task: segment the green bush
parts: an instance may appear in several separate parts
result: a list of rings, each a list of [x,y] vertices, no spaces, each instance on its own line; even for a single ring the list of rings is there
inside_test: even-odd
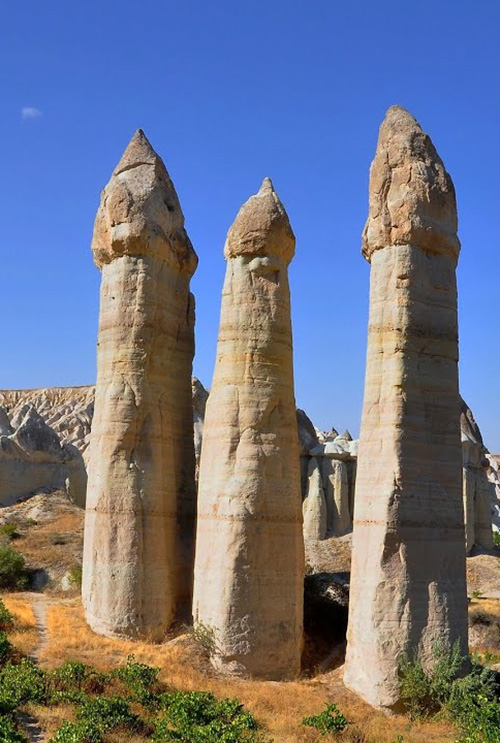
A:
[[[494,545],[499,546],[500,546],[500,532],[498,531],[493,531],[493,539]]]
[[[0,743],[25,743],[25,738],[18,730],[12,719],[8,716],[0,714]]]
[[[27,702],[42,703],[46,702],[46,694],[45,673],[30,660],[24,658],[19,664],[7,663],[0,671],[0,713],[10,712]]]
[[[128,727],[133,729],[139,727],[139,718],[130,711],[130,707],[126,700],[119,698],[96,697],[85,700],[78,712],[77,717],[77,721],[83,721],[91,724],[102,733],[120,726]]]
[[[58,668],[47,673],[47,686],[49,693],[51,703],[71,702],[76,703],[80,703],[85,699],[87,694],[102,694],[105,688],[106,675],[97,671],[87,664],[80,662],[72,662],[68,661]]]
[[[0,537],[4,537],[8,540],[16,539],[20,537],[20,534],[18,530],[18,525],[12,522],[6,522],[0,526]]]
[[[302,725],[314,728],[323,735],[328,735],[334,733],[343,732],[350,723],[339,709],[335,703],[326,705],[326,709],[317,715],[302,719]]]
[[[115,728],[124,727],[134,730],[141,730],[142,722],[136,715],[131,712],[128,704],[125,700],[118,698],[95,697],[97,698],[85,698],[77,714],[76,723],[64,722],[53,737],[50,743],[102,743],[104,734]]]
[[[403,654],[399,659],[400,692],[402,700],[408,709],[411,718],[415,719],[424,714],[438,711],[442,706],[446,705],[450,697],[454,683],[467,661],[461,653],[460,645],[457,640],[451,651],[447,651],[438,644],[433,647],[433,668],[427,672],[423,669],[420,659],[416,656],[411,658]]]
[[[417,658],[410,658],[406,655],[402,655],[399,660],[400,692],[401,698],[407,709],[412,720],[416,719],[426,711],[429,706],[431,701],[430,694],[430,681],[422,666],[421,661]]]
[[[414,717],[425,713],[442,711],[448,714],[454,722],[460,726],[464,734],[457,743],[500,743],[500,702],[494,673],[472,662],[470,673],[460,678],[456,677],[465,665],[457,644],[449,654],[437,648],[434,653],[435,663],[431,672],[426,675],[418,659],[409,660],[403,657],[400,663],[401,693],[410,713]]]
[[[159,695],[158,702],[163,712],[156,721],[153,739],[157,743],[258,743],[263,740],[257,735],[258,726],[254,717],[235,699],[226,699],[218,700],[213,694],[205,692],[174,692]]]
[[[102,743],[102,733],[90,723],[86,721],[73,722],[65,721],[50,740],[50,743]]]
[[[0,588],[7,589],[16,589],[21,590],[27,588],[28,584],[28,579],[26,570],[24,557],[8,545],[0,544]]]
[[[5,665],[12,653],[12,646],[8,639],[6,632],[2,630],[0,633],[0,666]]]
[[[0,598],[0,630],[7,630],[13,626],[13,616],[7,608],[2,600]]]
[[[68,573],[69,573],[69,580],[71,584],[77,588],[81,588],[82,582],[82,564],[76,563],[70,566]]]
[[[156,686],[158,676],[160,669],[137,662],[136,663],[134,655],[129,655],[125,666],[115,669],[110,673],[110,677],[120,680],[127,688],[130,692],[130,698],[135,701],[144,702],[152,701],[153,692]]]

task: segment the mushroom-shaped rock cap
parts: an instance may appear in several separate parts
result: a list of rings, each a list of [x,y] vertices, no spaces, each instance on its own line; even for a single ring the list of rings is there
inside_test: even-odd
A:
[[[192,274],[197,266],[197,257],[184,228],[184,218],[175,189],[163,162],[154,150],[143,132],[140,128],[133,136],[102,194],[95,222],[92,245],[95,263],[99,268],[123,255],[156,257],[176,266],[182,271]]]
[[[295,238],[286,212],[269,178],[265,178],[257,194],[253,195],[241,208],[233,224],[228,232],[224,253],[226,258],[231,258],[237,256],[273,256],[278,257],[289,263],[294,255],[295,247]]]
[[[369,261],[374,251],[383,248],[398,245],[412,245],[432,254],[446,254],[458,260],[460,244],[457,234],[457,212],[454,186],[430,138],[410,113],[400,106],[392,106],[388,111],[380,129],[376,153],[370,169],[369,216],[363,232],[362,253]]]

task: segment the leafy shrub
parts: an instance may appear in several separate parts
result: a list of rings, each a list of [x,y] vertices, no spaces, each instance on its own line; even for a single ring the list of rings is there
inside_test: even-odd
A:
[[[152,701],[152,693],[157,683],[157,679],[160,669],[137,662],[136,663],[134,655],[128,655],[126,666],[115,669],[110,673],[110,677],[119,679],[128,689],[131,693],[130,695],[133,700],[145,702]]]
[[[400,692],[401,697],[407,708],[412,720],[426,713],[436,711],[447,703],[452,692],[453,684],[466,664],[466,658],[462,656],[458,640],[450,651],[447,651],[438,644],[433,647],[433,667],[428,673],[423,669],[420,659],[416,656],[411,658],[403,654],[399,660]]]
[[[459,743],[500,743],[500,703],[497,697],[497,690],[494,674],[489,670],[476,665],[468,675],[455,681],[447,704],[447,708],[452,716],[464,731],[465,737],[461,739]]]
[[[117,727],[126,727],[133,730],[140,730],[143,721],[131,712],[128,704],[124,699],[116,698],[96,697],[98,698],[85,698],[78,712],[76,722],[64,722],[53,737],[50,743],[102,743],[104,734]]]
[[[12,719],[8,716],[0,714],[0,743],[25,743],[25,737],[19,732]]]
[[[0,588],[7,589],[25,589],[28,585],[28,579],[26,570],[24,557],[18,552],[8,545],[0,544]]]
[[[2,600],[0,598],[0,630],[6,630],[12,627],[14,621],[13,616],[7,608]]]
[[[84,701],[86,694],[95,693],[99,694],[103,692],[105,687],[106,675],[97,671],[87,664],[79,662],[65,662],[62,666],[47,673],[47,685],[49,692],[51,703],[70,702],[78,703]]]
[[[69,568],[68,573],[68,577],[71,584],[76,587],[80,588],[82,584],[82,564],[75,563]]]
[[[19,538],[20,536],[18,529],[18,525],[13,522],[6,522],[0,526],[0,536],[6,538],[7,540],[11,540]]]
[[[466,659],[462,654],[459,642],[457,641],[449,653],[440,645],[435,645],[433,649],[434,665],[430,678],[430,695],[433,703],[439,706],[446,704],[449,699],[452,692],[453,684],[466,664]]]
[[[449,654],[439,649],[435,650],[435,663],[432,672],[428,674],[424,672],[418,659],[410,660],[403,658],[400,664],[401,684],[401,692],[411,714],[418,715],[427,712],[444,710],[461,727],[464,735],[457,743],[500,743],[500,703],[494,672],[473,663],[470,672],[462,678],[456,678],[466,661],[461,655],[457,645]]]
[[[335,703],[326,705],[326,709],[317,715],[304,718],[301,723],[306,726],[312,727],[319,731],[323,735],[328,735],[333,733],[342,732],[350,723],[339,709]]]
[[[92,724],[85,721],[73,722],[65,721],[50,740],[50,743],[102,743],[102,735]]]
[[[82,705],[77,714],[77,721],[81,720],[89,723],[98,729],[100,733],[104,733],[109,730],[121,726],[129,727],[133,728],[138,727],[138,718],[130,711],[130,707],[126,700],[119,698],[96,697],[87,699]]]
[[[258,725],[254,717],[235,699],[226,699],[218,700],[213,694],[206,692],[174,692],[159,695],[158,700],[163,712],[156,721],[153,740],[160,743],[258,743],[263,740],[257,736]]]
[[[24,659],[18,664],[7,663],[0,671],[0,713],[10,712],[22,705],[28,702],[41,703],[45,702],[46,697],[45,674],[30,660]]]
[[[401,698],[407,709],[412,720],[423,714],[430,704],[430,680],[425,672],[419,659],[417,658],[410,658],[406,655],[402,655],[399,660],[400,693]]]
[[[500,532],[498,531],[493,531],[493,541],[495,546],[500,546]]]
[[[5,664],[12,653],[12,646],[8,639],[6,632],[2,630],[0,633],[0,666]]]

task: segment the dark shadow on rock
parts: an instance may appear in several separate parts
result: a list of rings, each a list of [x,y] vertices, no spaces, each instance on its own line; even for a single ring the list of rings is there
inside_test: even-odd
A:
[[[48,585],[50,581],[50,577],[45,569],[39,568],[41,569],[34,569],[28,570],[28,577],[31,590],[36,591],[42,592],[47,585]]]
[[[330,573],[322,572],[305,576],[304,593],[304,622],[305,642],[302,662],[303,672],[307,675],[334,669],[344,662],[348,613],[349,589],[349,573]]]

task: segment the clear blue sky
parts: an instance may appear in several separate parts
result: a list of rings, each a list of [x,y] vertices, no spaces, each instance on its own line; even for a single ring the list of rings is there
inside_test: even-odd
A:
[[[498,294],[500,267],[498,237],[500,145],[500,5],[499,1],[397,0],[362,1],[312,0],[196,1],[137,0],[70,2],[47,0],[22,0],[3,4],[0,17],[0,131],[2,174],[0,186],[2,314],[0,388],[87,384],[94,381],[99,275],[92,262],[89,246],[98,197],[134,130],[141,126],[165,162],[179,193],[189,234],[201,260],[193,284],[197,305],[195,374],[209,387],[213,370],[224,267],[222,243],[240,204],[257,190],[264,175],[271,176],[289,214],[298,241],[291,272],[297,401],[320,427],[349,428],[357,436],[362,402],[367,320],[369,267],[360,254],[360,237],[367,211],[368,168],[375,150],[378,128],[389,104],[405,105],[429,132],[455,182],[458,197],[462,251],[459,268],[462,393],[471,406],[491,450],[500,451],[499,388],[500,355]]]

